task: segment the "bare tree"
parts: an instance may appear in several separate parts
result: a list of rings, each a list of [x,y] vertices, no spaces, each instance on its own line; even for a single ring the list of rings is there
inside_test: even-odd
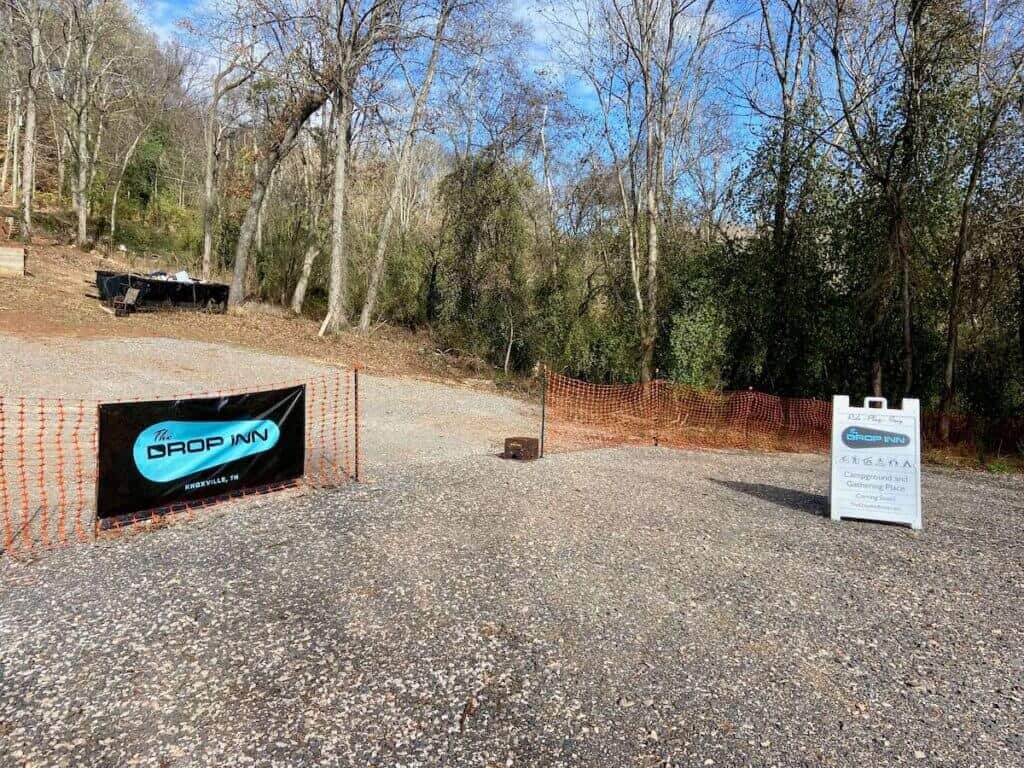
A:
[[[760,105],[755,94],[747,100],[759,114],[767,115],[777,121],[779,131],[772,225],[772,246],[776,253],[782,253],[785,241],[792,171],[799,150],[796,146],[798,125],[796,112],[800,104],[811,64],[808,54],[811,30],[807,21],[804,0],[778,0],[777,7],[767,0],[760,0],[761,26],[764,36],[763,50],[767,53],[777,85],[777,113]]]
[[[6,127],[4,145],[4,159],[3,164],[0,168],[0,197],[6,192],[8,177],[11,165],[12,146],[14,137],[16,111],[14,108],[14,90],[7,92],[7,112]]]
[[[971,127],[973,150],[970,156],[967,180],[961,197],[956,235],[953,248],[945,356],[940,404],[940,437],[945,442],[949,442],[951,425],[950,417],[956,392],[955,375],[961,317],[961,301],[964,262],[973,239],[975,206],[983,176],[991,160],[992,151],[1008,109],[1014,98],[1024,98],[1024,49],[1016,23],[1020,19],[1010,11],[1013,4],[987,3],[982,4],[974,61]]]
[[[216,202],[216,180],[220,146],[224,130],[221,120],[220,106],[223,99],[251,79],[263,62],[254,60],[252,45],[242,41],[237,46],[226,63],[219,67],[214,77],[204,123],[204,166],[202,212],[202,226],[203,232],[201,266],[202,280],[208,280],[210,276],[213,242],[213,227]]]
[[[20,85],[18,81],[17,52],[14,34],[0,35],[0,85],[4,90],[6,97],[6,128],[3,147],[4,159],[0,172],[0,198],[6,191],[9,178],[13,175],[12,156],[15,150],[18,115],[20,111],[16,104],[16,99],[20,98]],[[15,16],[13,3],[0,3],[0,28],[9,30],[13,33]]]
[[[341,0],[327,17],[330,34],[337,43],[335,55],[336,75],[330,85],[334,102],[336,131],[328,301],[327,312],[319,330],[320,337],[348,325],[348,253],[345,234],[345,210],[348,181],[347,166],[351,135],[351,123],[355,102],[355,91],[360,74],[371,55],[381,43],[396,32],[402,5],[395,0]]]
[[[332,120],[325,116],[324,125],[318,130],[309,132],[302,148],[303,183],[310,227],[309,242],[305,250],[290,305],[294,314],[301,314],[315,261],[322,253],[321,223],[330,200],[331,172],[333,154],[330,145],[331,133],[328,129]]]
[[[89,129],[90,111],[95,101],[99,78],[93,78],[92,60],[100,32],[104,0],[97,0],[96,5],[90,0],[71,0],[68,9],[71,20],[73,37],[72,44],[73,56],[77,71],[76,85],[71,103],[71,110],[75,122],[73,148],[76,170],[72,183],[72,199],[77,218],[76,244],[83,248],[88,242],[88,192],[92,166],[89,142]]]
[[[133,76],[128,84],[130,109],[126,111],[131,123],[126,125],[127,143],[115,165],[116,170],[111,198],[109,234],[112,243],[117,233],[117,213],[120,191],[126,171],[142,139],[155,123],[176,107],[180,106],[183,95],[179,88],[187,62],[181,50],[175,48],[159,49],[146,39],[138,43],[140,50],[136,58],[137,65],[133,67]],[[180,183],[184,182],[182,170]]]
[[[249,262],[249,256],[259,217],[273,172],[282,158],[290,152],[307,120],[322,107],[325,97],[320,91],[313,90],[293,95],[287,106],[278,113],[273,122],[268,128],[269,138],[257,163],[248,207],[240,228],[236,246],[233,271],[229,294],[229,305],[239,305],[245,298],[245,285]]]
[[[75,243],[83,248],[89,245],[88,222],[90,210],[90,188],[96,172],[96,162],[100,155],[107,116],[106,111],[114,101],[123,95],[131,54],[120,35],[131,22],[118,0],[62,0],[54,7],[60,32],[56,48],[48,56],[61,63],[49,69],[48,85],[54,98],[63,108],[73,173],[71,179],[72,203],[77,219]]]
[[[582,0],[574,6],[573,20],[561,25],[568,33],[567,48],[573,63],[583,60],[580,68],[597,95],[601,108],[604,133],[617,174],[630,238],[629,257],[639,321],[641,381],[651,381],[658,330],[659,265],[660,253],[659,231],[666,191],[666,179],[674,175],[666,166],[672,144],[693,129],[696,110],[705,97],[711,44],[723,31],[713,15],[715,0]]]
[[[330,224],[330,256],[328,309],[319,330],[320,337],[329,331],[335,331],[348,324],[347,289],[348,257],[345,230],[346,198],[348,181],[347,170],[352,134],[351,120],[353,108],[350,91],[344,90],[335,94],[334,109],[335,144],[333,162],[332,210]]]
[[[915,380],[912,323],[912,234],[908,210],[925,138],[926,102],[924,96],[937,74],[936,63],[944,56],[947,43],[960,32],[957,25],[934,22],[935,0],[914,0],[908,5],[896,0],[879,4],[840,0],[834,6],[825,8],[819,20],[819,34],[830,50],[834,74],[834,90],[850,141],[846,152],[876,191],[884,207],[886,232],[870,292],[871,311],[869,348],[872,359],[871,388],[876,397],[882,395],[883,326],[890,311],[890,291],[899,285],[903,342],[903,392],[910,395]],[[899,94],[895,106],[890,99],[891,93]]]
[[[308,120],[321,109],[329,95],[322,82],[322,77],[332,77],[324,57],[325,46],[312,44],[313,31],[318,28],[319,6],[296,0],[296,3],[240,3],[236,11],[238,16],[247,18],[258,39],[254,44],[264,51],[264,82],[258,100],[255,92],[251,94],[253,109],[262,108],[265,113],[253,134],[253,141],[257,154],[248,206],[241,224],[236,244],[228,304],[236,306],[245,299],[250,253],[271,179],[278,165],[294,146]]]
[[[310,139],[303,144],[302,151],[303,178],[304,192],[310,225],[309,241],[304,252],[299,272],[290,302],[290,309],[297,315],[301,315],[314,264],[321,251],[319,235],[319,225],[327,201],[326,186],[323,182],[325,160],[329,154],[321,142]],[[321,132],[325,137],[327,132]]]
[[[24,44],[27,49],[25,83],[25,108],[22,157],[21,214],[22,237],[27,244],[32,241],[32,207],[34,190],[37,131],[37,104],[43,67],[42,31],[43,15],[40,0],[16,0],[14,6],[17,18],[23,31]]]
[[[21,91],[17,89],[14,94],[13,105],[13,127],[9,137],[9,153],[11,160],[11,181],[10,192],[11,206],[16,206],[19,194],[21,177],[20,176],[19,158],[21,145],[20,140],[21,130],[23,122]]]
[[[383,219],[380,226],[373,265],[366,296],[359,321],[359,331],[365,334],[369,331],[376,305],[384,269],[386,252],[396,211],[405,180],[406,173],[421,115],[430,92],[442,46],[446,26],[455,6],[454,0],[440,0],[430,53],[423,78],[417,90],[412,110],[396,163],[395,173]]]

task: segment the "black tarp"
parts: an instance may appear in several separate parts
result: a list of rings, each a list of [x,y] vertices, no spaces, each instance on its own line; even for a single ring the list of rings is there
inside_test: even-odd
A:
[[[98,293],[101,300],[110,301],[125,294],[130,287],[139,288],[138,304],[154,306],[154,305],[185,306],[215,309],[221,311],[226,308],[229,288],[226,284],[207,282],[182,282],[113,271],[97,270],[95,274]]]

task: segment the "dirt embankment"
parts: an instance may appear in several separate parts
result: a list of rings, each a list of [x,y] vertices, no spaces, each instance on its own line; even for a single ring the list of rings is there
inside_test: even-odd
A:
[[[56,337],[95,338],[130,337],[160,337],[239,345],[271,353],[305,357],[319,363],[352,366],[358,363],[369,372],[384,375],[405,375],[438,380],[465,382],[488,376],[480,367],[438,352],[428,334],[384,327],[367,336],[350,331],[324,339],[317,336],[317,322],[305,317],[297,317],[281,307],[251,303],[223,315],[188,311],[166,311],[139,313],[127,318],[116,318],[104,311],[95,296],[94,272],[98,269],[127,269],[127,262],[117,254],[107,255],[100,251],[87,253],[70,246],[42,239],[27,250],[27,274],[22,278],[0,277],[0,332],[38,340]],[[148,263],[134,265],[137,271],[149,271],[155,267]]]

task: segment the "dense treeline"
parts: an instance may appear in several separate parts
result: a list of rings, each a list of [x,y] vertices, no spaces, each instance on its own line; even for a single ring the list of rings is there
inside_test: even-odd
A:
[[[662,375],[702,389],[750,387],[785,395],[873,394],[921,397],[932,410],[998,420],[1024,411],[1024,4],[1017,0],[646,0],[566,0],[537,7],[479,0],[308,0],[225,2],[190,11],[173,41],[155,39],[135,11],[119,0],[4,0],[1,85],[6,129],[0,195],[18,208],[25,238],[39,210],[71,206],[78,244],[173,250],[198,275],[230,279],[232,303],[258,297],[316,317],[324,337],[350,325],[368,333],[383,322],[431,329],[440,347],[480,358],[509,373],[528,371],[539,362],[595,381],[643,380]]]

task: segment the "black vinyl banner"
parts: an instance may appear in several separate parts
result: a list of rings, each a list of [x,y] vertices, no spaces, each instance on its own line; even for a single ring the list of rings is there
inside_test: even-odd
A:
[[[121,516],[292,480],[303,475],[305,456],[305,386],[224,396],[166,401],[112,403],[99,405],[97,515],[100,519]]]

